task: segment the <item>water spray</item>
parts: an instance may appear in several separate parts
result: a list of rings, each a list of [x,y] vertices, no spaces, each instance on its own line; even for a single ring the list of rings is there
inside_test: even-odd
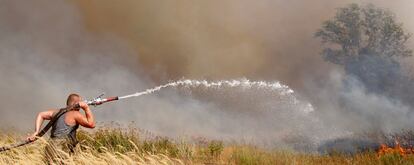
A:
[[[139,92],[133,94],[122,96],[118,96],[103,98],[104,94],[102,94],[95,98],[91,100],[85,100],[84,102],[92,106],[97,106],[108,102],[146,95],[154,93],[159,91],[164,88],[181,86],[186,87],[201,87],[210,88],[233,87],[239,87],[249,89],[254,87],[259,89],[263,89],[273,91],[278,91],[282,95],[291,95],[295,92],[287,86],[282,84],[279,82],[253,81],[247,80],[249,79],[231,80],[210,81],[204,80],[194,80],[184,79],[158,86],[153,88],[147,89],[145,91]],[[37,134],[37,138],[32,141],[27,140],[7,146],[0,147],[0,152],[5,151],[22,146],[33,142],[44,135],[52,126],[57,120],[60,116],[69,111],[80,108],[79,104],[75,104],[61,109],[57,112],[43,129]],[[296,97],[293,96],[294,102],[297,102]],[[310,107],[312,111],[314,107]]]

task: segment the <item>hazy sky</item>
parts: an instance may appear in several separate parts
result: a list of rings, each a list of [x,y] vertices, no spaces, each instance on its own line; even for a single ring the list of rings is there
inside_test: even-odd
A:
[[[278,79],[299,89],[303,84],[303,78],[309,75],[313,77],[324,76],[331,66],[321,60],[318,54],[321,50],[319,41],[313,37],[314,32],[318,29],[323,21],[332,18],[336,9],[352,2],[363,4],[372,3],[380,7],[387,8],[396,13],[398,19],[405,24],[406,31],[414,31],[414,21],[411,16],[414,2],[409,0],[389,1],[384,0],[344,1],[321,0],[311,1],[264,0],[254,1],[247,0],[203,1],[180,0],[176,1],[150,0],[126,0],[115,3],[110,0],[93,0],[89,1],[76,1],[80,9],[88,30],[107,35],[115,35],[124,39],[134,48],[146,73],[150,74],[153,79],[160,80],[185,77],[196,78],[223,78],[246,77],[260,79]]]

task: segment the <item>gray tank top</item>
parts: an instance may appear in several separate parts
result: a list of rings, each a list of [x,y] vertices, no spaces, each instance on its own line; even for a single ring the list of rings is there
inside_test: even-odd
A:
[[[77,142],[76,136],[76,132],[79,126],[78,124],[74,125],[75,126],[70,126],[65,123],[65,119],[66,113],[65,113],[59,117],[56,122],[52,125],[51,136],[52,140],[54,138],[68,138],[75,146]]]

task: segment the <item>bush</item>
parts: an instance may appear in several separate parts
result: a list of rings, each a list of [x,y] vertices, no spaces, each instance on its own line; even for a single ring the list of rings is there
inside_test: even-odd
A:
[[[222,142],[220,141],[211,141],[208,146],[208,151],[209,149],[210,156],[217,157],[220,155],[224,148],[224,146]]]
[[[141,147],[142,151],[152,153],[152,154],[159,153],[174,157],[177,157],[179,152],[179,151],[178,147],[167,138],[159,137],[155,138],[157,139],[150,140],[146,140],[142,143]]]

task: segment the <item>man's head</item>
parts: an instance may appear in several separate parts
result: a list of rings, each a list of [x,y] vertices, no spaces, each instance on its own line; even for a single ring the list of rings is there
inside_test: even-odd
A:
[[[73,93],[74,94],[70,94],[67,99],[66,105],[69,106],[73,105],[80,102],[82,98],[81,97],[80,95]]]

